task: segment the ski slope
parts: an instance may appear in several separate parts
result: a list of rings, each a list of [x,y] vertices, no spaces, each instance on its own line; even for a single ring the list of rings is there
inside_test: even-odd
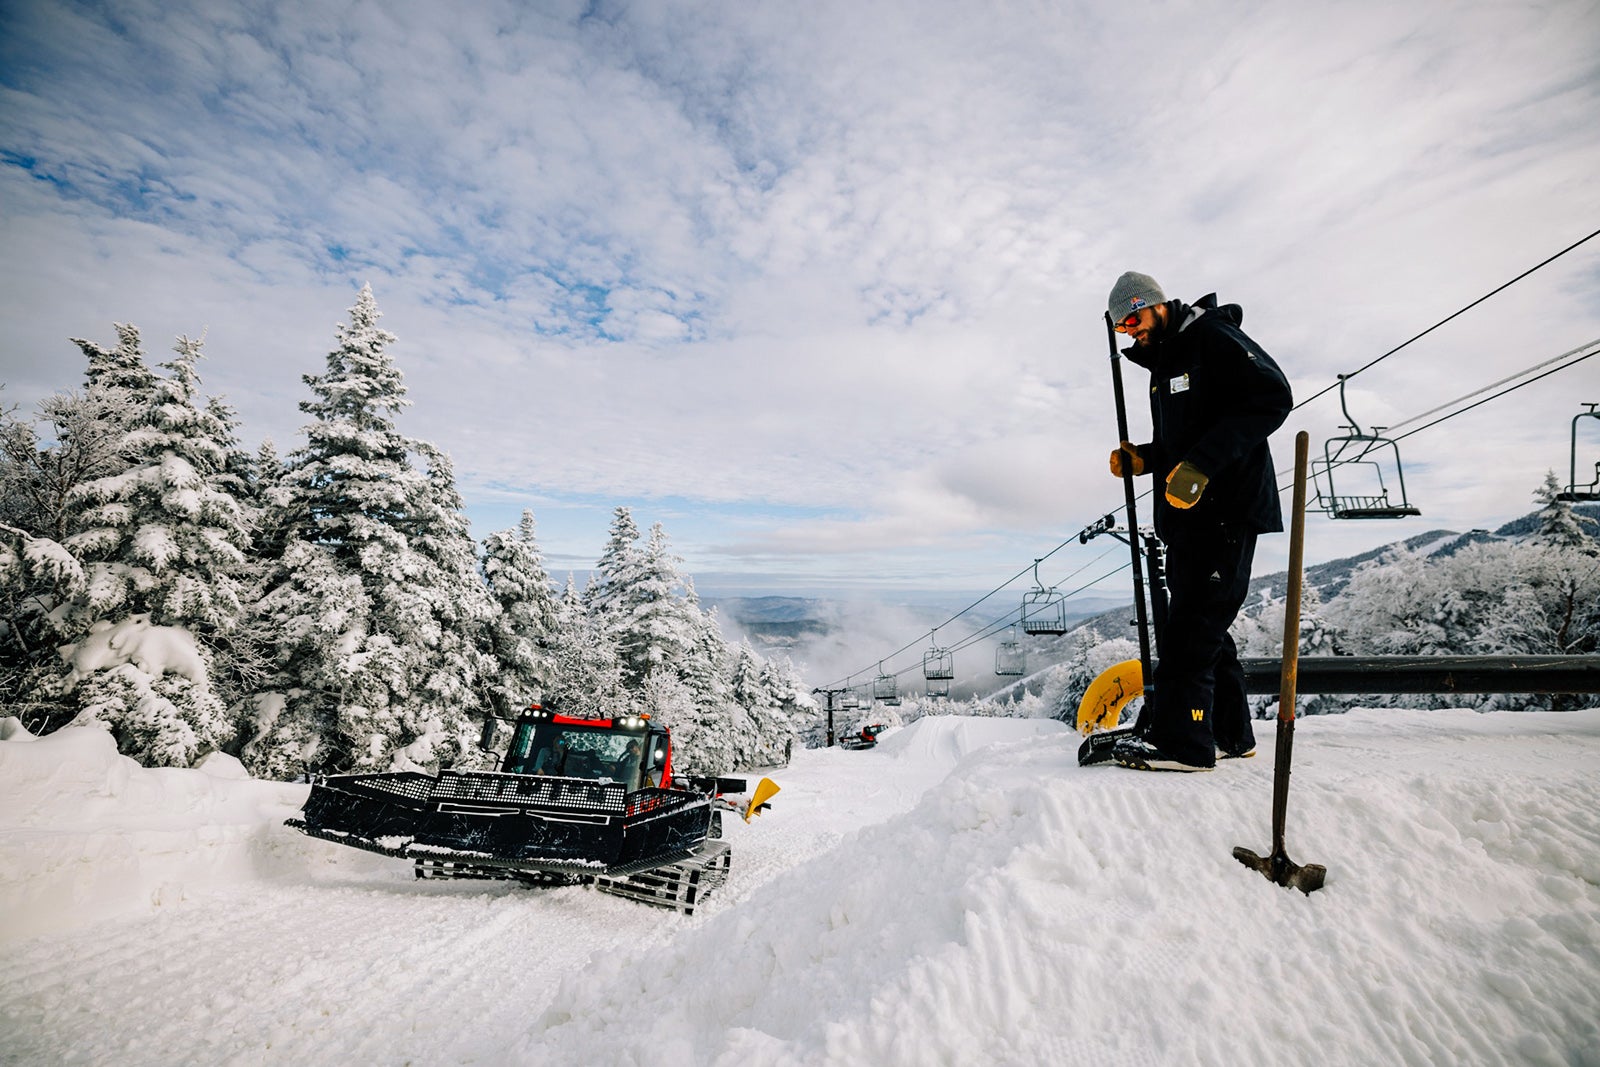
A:
[[[75,728],[34,740],[11,721],[0,747],[0,1056],[4,1064],[555,1064],[788,1065],[1154,1063],[1264,1064],[1302,1058],[1328,1063],[1600,1064],[1600,710],[1559,714],[1369,710],[1300,721],[1286,837],[1292,858],[1328,866],[1327,887],[1310,897],[1275,886],[1231,859],[1231,847],[1270,848],[1271,723],[1258,723],[1262,756],[1194,776],[1076,766],[1077,737],[1049,720],[932,718],[886,733],[876,749],[807,751],[771,775],[784,787],[767,814],[726,828],[736,856],[729,883],[691,918],[586,890],[413,880],[408,864],[305,838],[283,827],[307,787],[250,780],[225,756],[198,770],[148,770],[118,756],[103,732]]]

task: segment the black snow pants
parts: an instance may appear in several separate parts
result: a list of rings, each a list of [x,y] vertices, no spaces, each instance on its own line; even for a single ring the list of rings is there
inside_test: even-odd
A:
[[[1255,742],[1237,648],[1228,631],[1247,595],[1257,534],[1218,525],[1191,531],[1182,543],[1167,546],[1166,567],[1169,601],[1166,622],[1157,638],[1158,660],[1154,672],[1154,697],[1147,720],[1140,724],[1147,739],[1171,757],[1194,765],[1213,766],[1217,747],[1234,753],[1253,749]]]

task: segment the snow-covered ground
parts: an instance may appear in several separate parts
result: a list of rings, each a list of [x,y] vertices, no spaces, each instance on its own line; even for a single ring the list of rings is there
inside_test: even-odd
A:
[[[1076,766],[1077,737],[1053,722],[939,717],[892,732],[873,751],[807,751],[772,776],[784,787],[765,816],[728,825],[736,859],[729,884],[692,918],[580,889],[414,881],[408,864],[305,838],[283,827],[306,787],[250,780],[226,757],[197,770],[146,770],[116,755],[105,733],[77,728],[34,740],[11,725],[0,745],[0,1060],[7,1064],[353,1064],[862,1065],[1131,1063],[1600,1064],[1600,710],[1558,714],[1377,710],[1300,721],[1286,835],[1291,857],[1328,866],[1326,888],[1310,896],[1275,886],[1231,858],[1234,845],[1269,850],[1273,724],[1258,723],[1262,755],[1195,776]]]

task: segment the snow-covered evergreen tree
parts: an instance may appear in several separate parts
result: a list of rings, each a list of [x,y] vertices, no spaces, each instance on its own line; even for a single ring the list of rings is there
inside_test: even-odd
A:
[[[468,719],[487,703],[484,627],[493,609],[477,573],[448,458],[428,445],[401,437],[392,418],[407,405],[402,376],[388,352],[396,337],[378,326],[379,313],[370,286],[364,286],[321,375],[304,376],[314,396],[300,407],[315,420],[305,428],[306,445],[292,454],[277,496],[289,534],[275,581],[261,602],[265,614],[284,621],[298,639],[282,643],[275,693],[283,697],[277,721],[288,722],[286,744],[313,727],[322,731],[315,762],[332,769],[400,767],[454,762],[468,751],[475,731]],[[336,627],[315,623],[329,587],[347,591]],[[271,737],[257,737],[249,748],[258,760],[282,762]],[[419,472],[409,460],[413,450],[423,457],[427,470]]]
[[[513,717],[533,702],[542,701],[553,672],[554,648],[558,623],[557,604],[536,538],[536,526],[533,511],[524,509],[516,529],[492,533],[483,541],[482,573],[498,609],[490,625],[490,646],[499,670],[489,689],[497,715]]]
[[[329,548],[292,538],[279,558],[276,580],[257,603],[255,629],[271,638],[278,655],[277,670],[256,693],[249,695],[243,708],[248,737],[239,756],[256,776],[286,779],[309,769],[339,771],[353,765],[340,734],[339,710],[350,698],[348,691],[354,671],[348,660],[362,645],[370,629],[370,601],[359,574],[341,566]]]
[[[740,714],[731,717],[731,724],[739,731],[733,739],[732,758],[737,765],[747,766],[779,762],[770,758],[770,745],[763,735],[767,720],[778,713],[772,693],[764,683],[760,663],[748,645],[741,644],[734,653],[728,694]]]
[[[81,578],[84,572],[62,543],[80,527],[76,490],[84,484],[125,472],[138,458],[129,448],[129,427],[148,408],[155,377],[145,363],[136,328],[118,323],[119,345],[113,349],[75,338],[88,361],[82,391],[58,393],[43,400],[34,419],[21,419],[13,409],[0,409],[0,526],[10,527],[7,553],[21,564],[0,575],[0,598],[8,614],[0,629],[0,691],[11,706],[29,711],[34,728],[48,732],[75,716],[80,708],[59,693],[60,660],[55,649],[82,633],[85,622],[72,616],[72,605],[86,594],[87,581],[68,590],[61,580],[62,566],[35,566],[45,560],[71,561]]]
[[[85,607],[98,618],[108,612],[149,613],[154,624],[218,630],[231,629],[241,613],[237,576],[249,541],[246,512],[230,490],[235,481],[226,469],[230,431],[210,410],[196,405],[199,382],[196,364],[202,356],[202,343],[185,337],[177,342],[178,358],[163,365],[170,373],[154,382],[149,406],[132,424],[122,449],[138,458],[129,470],[79,485],[71,497],[80,507],[79,528],[65,542],[91,569],[92,598]]]
[[[716,608],[706,611],[697,611],[689,618],[694,639],[681,664],[679,672],[694,693],[697,701],[704,704],[719,704],[730,699],[727,665],[730,650],[720,630]],[[692,583],[685,577],[685,585],[692,591]]]
[[[677,568],[682,559],[669,553],[664,527],[658,522],[652,526],[645,550],[636,558],[636,568],[614,603],[610,621],[628,685],[638,687],[650,673],[665,670],[683,676],[686,658],[700,636],[699,611],[691,590]]]
[[[669,552],[665,530],[659,522],[653,525],[645,547],[638,546],[639,533],[628,507],[617,507],[607,541],[583,598],[589,618],[608,642],[614,646],[623,670],[624,683],[633,691],[641,690],[644,679],[657,670],[668,670],[682,677],[697,676],[704,682],[704,662],[693,666],[688,662],[698,645],[702,651],[705,628],[693,589],[677,569],[681,560]]]
[[[136,327],[116,323],[120,343],[112,350],[83,339],[73,339],[88,359],[82,392],[61,392],[42,400],[36,420],[23,420],[12,410],[0,410],[0,522],[60,542],[75,530],[70,499],[74,488],[86,482],[120,473],[134,462],[134,456],[124,451],[128,428],[146,410],[156,378],[144,360]],[[45,427],[44,442],[35,426]]]
[[[763,668],[763,681],[782,714],[781,728],[788,732],[782,743],[785,753],[799,745],[811,726],[821,715],[820,703],[801,677],[798,669],[788,657],[780,655],[767,658]],[[899,725],[897,713],[893,707],[879,706],[878,715],[888,724]]]
[[[739,733],[735,718],[744,718],[744,712],[732,703],[710,706],[698,703],[689,685],[672,670],[660,669],[649,673],[640,689],[640,708],[673,732],[673,769],[678,774],[699,775],[727,774],[736,764],[736,738]]]
[[[755,729],[752,757],[746,763],[755,766],[787,764],[798,735],[797,716],[804,706],[796,696],[800,683],[791,663],[786,659],[766,659],[761,663],[758,678],[762,700],[749,710]]]
[[[95,342],[79,338],[71,339],[85,355],[88,364],[85,375],[85,386],[91,390],[122,390],[133,396],[144,396],[154,384],[155,376],[144,357],[138,329],[130,324],[114,323],[114,329],[118,336],[118,343],[115,348],[109,349]]]
[[[86,585],[86,574],[77,559],[58,542],[10,525],[0,525],[0,702],[37,732],[46,732],[67,719],[59,696],[46,685],[59,672],[60,662],[56,652],[60,632],[53,616],[57,608],[78,599]]]
[[[605,718],[631,713],[635,705],[624,686],[622,669],[616,650],[586,605],[593,599],[578,592],[570,574],[564,592],[557,606],[557,626],[553,649],[551,678],[545,692],[544,705],[559,713],[580,717]]]
[[[415,738],[404,755],[417,766],[454,762],[472,753],[476,741],[470,720],[482,720],[492,707],[491,687],[499,673],[490,648],[489,624],[497,608],[479,574],[475,550],[449,456],[425,441],[412,440],[412,449],[424,459],[426,478],[417,481],[407,504],[409,548],[421,559],[420,574],[403,588],[394,587],[385,602],[395,604],[399,624],[417,618],[425,656],[407,729]]]
[[[337,326],[337,347],[329,353],[324,374],[302,376],[314,399],[300,402],[300,409],[315,420],[303,428],[307,443],[291,455],[283,483],[288,493],[287,503],[301,540],[328,547],[342,563],[361,567],[373,553],[395,553],[404,543],[405,505],[416,474],[409,465],[407,442],[395,427],[394,416],[409,405],[402,377],[387,349],[398,339],[376,324],[380,315],[370,285],[364,286],[349,313],[351,322]]]
[[[583,594],[584,605],[591,615],[598,619],[621,614],[624,600],[628,597],[641,569],[641,552],[638,545],[639,532],[628,507],[620,506],[614,510],[606,544]]]
[[[748,710],[757,708],[770,702],[770,695],[762,681],[760,662],[748,644],[741,643],[734,652],[730,681],[731,696],[739,704]]]
[[[1539,543],[1586,550],[1592,553],[1600,550],[1587,527],[1595,526],[1594,520],[1577,514],[1569,501],[1561,499],[1564,488],[1554,471],[1548,471],[1544,482],[1533,496],[1540,506],[1537,517],[1540,526],[1532,538]]]
[[[199,669],[166,679],[152,664],[117,658],[94,671],[75,665],[64,683],[64,692],[82,711],[78,721],[102,720],[112,728],[124,753],[147,762],[183,765],[232,737],[213,679],[229,670],[207,638],[232,631],[242,614],[240,577],[249,540],[246,511],[229,490],[234,480],[226,469],[230,431],[211,408],[197,405],[202,342],[180,337],[175,360],[163,365],[169,374],[153,380],[145,409],[132,420],[120,449],[136,460],[128,470],[81,484],[71,492],[78,528],[64,543],[86,567],[85,594],[56,615],[63,633],[81,644],[96,627],[138,619],[157,629],[178,628],[198,640]],[[135,676],[140,669],[153,673],[148,681]]]

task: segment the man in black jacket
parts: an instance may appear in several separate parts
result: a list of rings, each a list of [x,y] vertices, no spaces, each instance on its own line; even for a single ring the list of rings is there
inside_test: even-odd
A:
[[[1191,305],[1167,299],[1153,277],[1130,271],[1116,280],[1107,308],[1115,328],[1135,342],[1123,354],[1149,371],[1153,439],[1142,446],[1125,442],[1111,454],[1111,472],[1121,478],[1126,462],[1134,473],[1156,476],[1155,530],[1167,548],[1168,614],[1158,638],[1152,700],[1139,719],[1139,730],[1116,743],[1111,754],[1119,764],[1140,769],[1193,771],[1213,768],[1217,758],[1252,756],[1255,744],[1237,650],[1228,630],[1246,596],[1257,535],[1284,529],[1268,436],[1284,422],[1293,405],[1289,383],[1271,357],[1239,328],[1243,310],[1237,305],[1217,306],[1214,293]]]

